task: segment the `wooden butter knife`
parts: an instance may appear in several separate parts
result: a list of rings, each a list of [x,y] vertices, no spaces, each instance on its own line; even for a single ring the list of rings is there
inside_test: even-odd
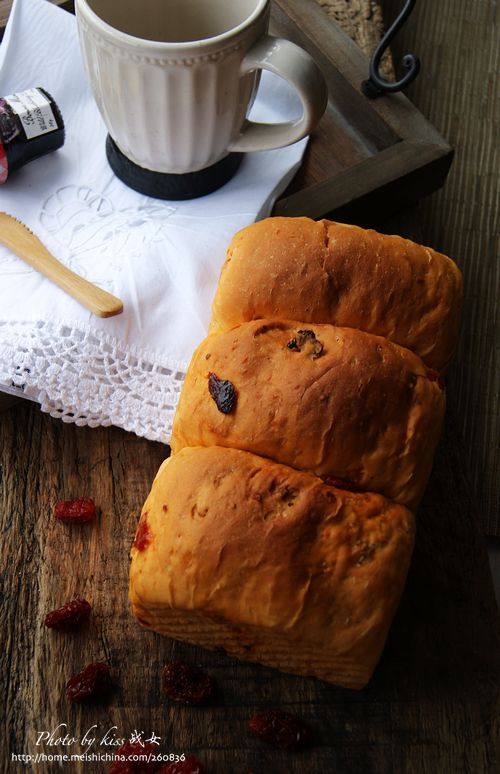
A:
[[[20,221],[4,212],[0,212],[0,241],[25,262],[57,285],[64,291],[97,316],[105,318],[120,314],[123,310],[123,304],[121,300],[98,287],[72,271],[54,257],[31,230]]]

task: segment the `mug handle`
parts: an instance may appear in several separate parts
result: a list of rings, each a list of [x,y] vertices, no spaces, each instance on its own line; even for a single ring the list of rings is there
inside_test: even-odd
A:
[[[284,78],[296,89],[302,103],[303,112],[301,116],[293,121],[275,124],[259,123],[247,120],[242,125],[239,136],[230,144],[229,151],[248,152],[275,149],[292,144],[306,136],[318,123],[327,106],[328,92],[322,72],[308,53],[290,41],[272,36],[264,36],[253,46],[242,61],[241,76],[259,69],[268,70]]]

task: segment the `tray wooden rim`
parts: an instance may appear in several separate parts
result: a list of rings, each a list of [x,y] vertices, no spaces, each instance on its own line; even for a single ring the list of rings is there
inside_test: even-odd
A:
[[[402,206],[436,190],[444,182],[453,158],[453,149],[449,144],[402,92],[381,97],[373,101],[363,96],[360,87],[368,72],[368,59],[358,46],[324,11],[314,0],[272,0],[287,15],[308,42],[308,50],[320,64],[326,60],[342,77],[358,101],[361,97],[368,116],[375,114],[397,138],[395,143],[324,181],[288,195],[284,194],[277,202],[273,214],[286,216],[305,215],[313,218],[324,217],[329,214],[341,215],[348,219],[367,220],[363,211],[369,206],[372,210],[370,220],[380,215],[388,216]],[[380,191],[387,194],[386,202],[380,203]],[[404,192],[411,182],[413,190]]]

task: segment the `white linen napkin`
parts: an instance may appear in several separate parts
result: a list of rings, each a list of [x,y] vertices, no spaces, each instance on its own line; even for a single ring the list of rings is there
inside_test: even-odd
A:
[[[285,189],[300,164],[307,140],[288,148],[247,155],[235,177],[220,190],[195,201],[165,202],[148,198],[127,188],[112,174],[105,157],[106,130],[87,86],[78,45],[75,17],[43,0],[16,0],[0,50],[0,96],[41,85],[53,95],[61,109],[67,128],[65,147],[18,170],[0,189],[0,209],[18,217],[39,236],[53,254],[80,274],[120,297],[124,303],[124,314],[105,320],[96,318],[0,245],[0,389],[17,392],[40,403],[44,411],[78,425],[116,425],[151,439],[168,441],[182,378],[194,348],[206,334],[211,302],[228,242],[237,230],[269,214],[276,197]],[[253,119],[272,122],[290,119],[299,113],[298,99],[284,82],[265,72],[252,113]]]

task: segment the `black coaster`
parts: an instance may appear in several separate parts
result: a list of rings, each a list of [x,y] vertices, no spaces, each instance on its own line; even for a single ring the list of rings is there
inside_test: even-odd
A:
[[[108,161],[115,175],[129,187],[145,195],[159,199],[176,200],[186,200],[200,197],[215,191],[226,183],[233,177],[241,162],[243,154],[239,153],[231,153],[216,163],[199,171],[182,174],[173,174],[156,172],[142,167],[134,163],[123,154],[108,134],[106,142],[106,153]]]

